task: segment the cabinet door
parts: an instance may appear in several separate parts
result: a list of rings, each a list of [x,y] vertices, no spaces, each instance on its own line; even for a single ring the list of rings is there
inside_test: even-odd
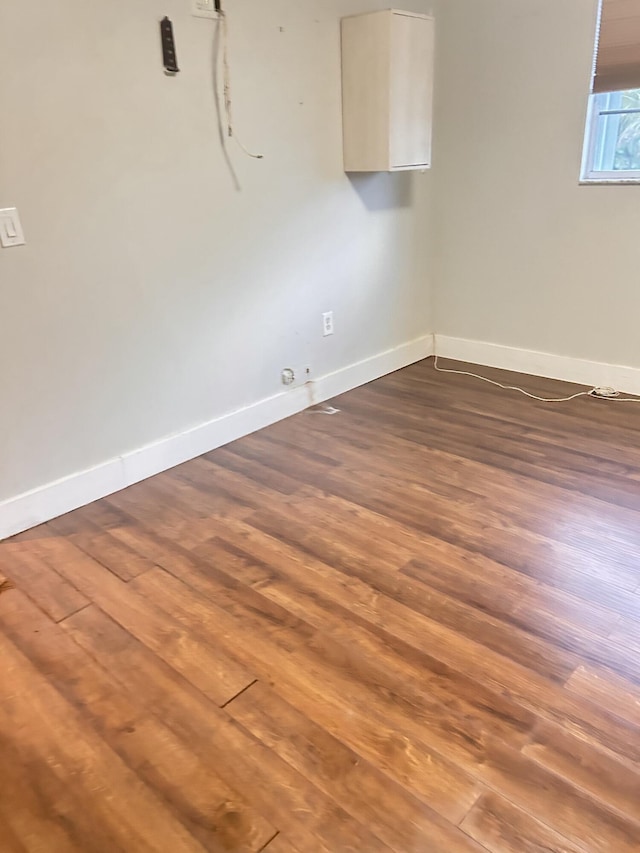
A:
[[[346,171],[387,171],[389,167],[389,71],[391,63],[390,11],[344,18],[342,22],[343,114],[344,142],[344,159]]]
[[[414,168],[422,166],[430,167],[431,161],[434,49],[434,25],[432,20],[394,12],[391,19],[391,93],[390,116],[390,164],[392,169]]]

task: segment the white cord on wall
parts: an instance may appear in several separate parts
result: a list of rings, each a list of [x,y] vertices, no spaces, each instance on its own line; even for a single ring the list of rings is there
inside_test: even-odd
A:
[[[242,151],[249,157],[255,159],[263,159],[263,155],[253,153],[244,146],[238,137],[235,130],[233,118],[233,111],[229,49],[229,29],[227,13],[222,9],[219,13],[222,29],[223,53],[223,94],[225,111],[227,122],[227,133],[228,137],[233,139]]]
[[[531,399],[545,403],[564,403],[583,397],[592,397],[613,402],[621,402],[640,403],[640,398],[621,397],[615,389],[607,387],[595,387],[589,391],[579,392],[570,396],[558,398],[544,398],[533,394],[517,386],[505,385],[481,375],[466,371],[440,367],[438,363],[438,355],[436,354],[434,360],[434,369],[439,372],[471,377],[480,380],[504,390],[517,392]]]

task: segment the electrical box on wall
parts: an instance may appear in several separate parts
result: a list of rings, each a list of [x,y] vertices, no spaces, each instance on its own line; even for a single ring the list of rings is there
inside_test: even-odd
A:
[[[191,0],[191,12],[193,16],[197,17],[215,19],[219,18],[220,4],[215,2],[215,0]]]
[[[396,10],[387,10],[342,19],[343,112],[345,172],[363,172],[421,170],[431,167],[435,23],[432,17]]]

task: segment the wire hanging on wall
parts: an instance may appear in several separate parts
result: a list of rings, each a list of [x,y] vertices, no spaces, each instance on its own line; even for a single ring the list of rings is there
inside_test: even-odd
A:
[[[253,159],[264,159],[263,155],[251,152],[242,142],[237,135],[234,124],[230,60],[229,51],[229,26],[227,13],[222,7],[221,0],[216,0],[216,8],[219,13],[222,31],[222,53],[223,75],[223,97],[226,122],[226,128],[227,138],[233,139],[244,154]]]

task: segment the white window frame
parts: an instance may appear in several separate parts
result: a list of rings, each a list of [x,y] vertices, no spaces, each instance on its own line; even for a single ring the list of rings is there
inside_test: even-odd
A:
[[[629,111],[617,111],[614,104],[610,103],[621,93],[614,92],[591,95],[589,101],[581,175],[581,184],[640,184],[640,170],[618,170],[608,171],[597,167],[607,155],[603,148],[607,144],[607,140],[601,138],[598,134],[601,115],[621,115]]]

